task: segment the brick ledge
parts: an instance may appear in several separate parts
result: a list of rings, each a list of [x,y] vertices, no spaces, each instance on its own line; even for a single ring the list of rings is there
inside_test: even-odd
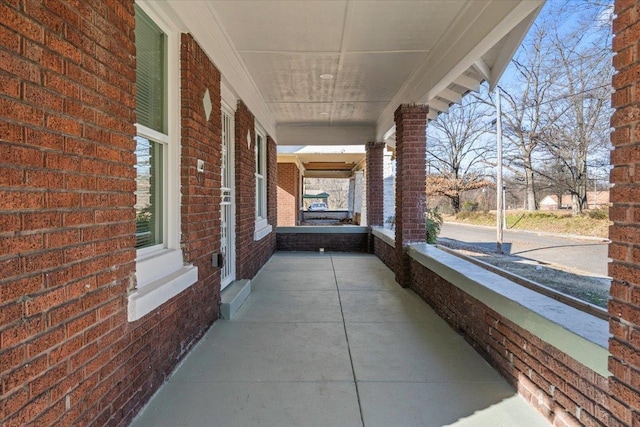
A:
[[[388,229],[381,227],[372,227],[372,234],[377,237],[385,243],[391,247],[395,248],[395,230]]]
[[[511,281],[430,245],[424,244],[411,245],[408,252],[410,257],[509,320],[565,353],[604,377],[610,376],[607,366],[609,353],[607,349],[609,337],[608,322],[569,306],[524,287],[516,285]]]

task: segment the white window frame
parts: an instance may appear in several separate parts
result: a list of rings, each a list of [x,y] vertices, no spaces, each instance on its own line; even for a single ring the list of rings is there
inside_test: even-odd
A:
[[[128,321],[138,320],[173,297],[197,282],[197,267],[184,264],[182,251],[180,247],[180,206],[181,202],[180,185],[180,56],[180,30],[158,11],[152,1],[139,0],[135,3],[143,10],[166,35],[167,49],[167,98],[167,135],[136,123],[138,136],[146,137],[163,145],[163,243],[154,246],[137,250],[136,259],[136,288],[128,295]]]
[[[255,185],[255,224],[254,241],[260,240],[272,232],[272,227],[268,222],[267,197],[268,199],[267,190],[268,168],[267,155],[267,141],[265,131],[257,124],[255,130]],[[262,151],[263,156],[258,156],[259,151]],[[262,198],[258,197],[261,189]],[[261,165],[258,164],[258,159],[260,159]],[[264,215],[259,215],[260,210]],[[259,174],[260,169],[263,173]]]
[[[171,234],[167,209],[168,198],[171,197],[171,191],[168,191],[167,185],[168,161],[169,157],[168,153],[171,147],[169,135],[164,134],[140,124],[136,122],[136,135],[147,139],[150,141],[160,145],[162,152],[162,181],[161,185],[162,197],[161,196],[163,213],[162,218],[162,242],[154,245],[138,249],[136,259],[143,259],[167,248],[166,242]]]

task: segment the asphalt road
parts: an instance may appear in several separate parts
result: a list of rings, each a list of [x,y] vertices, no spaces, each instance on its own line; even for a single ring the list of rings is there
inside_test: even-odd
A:
[[[539,262],[559,265],[591,275],[603,277],[607,277],[607,266],[608,260],[607,248],[608,244],[602,241],[571,238],[561,235],[550,235],[510,230],[505,230],[503,237],[503,251],[508,254],[534,260]],[[492,250],[496,250],[496,232],[495,228],[445,223],[441,229],[440,237],[451,239]]]

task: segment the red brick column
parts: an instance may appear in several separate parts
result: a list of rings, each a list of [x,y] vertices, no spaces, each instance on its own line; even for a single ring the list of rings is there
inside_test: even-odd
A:
[[[617,72],[613,78],[612,105],[616,110],[610,123],[614,129],[611,138],[614,149],[611,154],[612,171],[610,179],[614,186],[611,190],[611,203],[610,218],[613,223],[610,232],[609,256],[612,260],[609,266],[609,273],[612,278],[611,299],[609,305],[611,338],[609,346],[610,352],[609,369],[613,375],[609,381],[610,390],[609,405],[613,415],[624,425],[640,425],[640,333],[640,255],[640,227],[640,208],[638,170],[640,163],[640,82],[639,74],[640,62],[638,55],[640,32],[638,28],[640,21],[640,1],[616,0],[615,11],[613,48],[615,55],[613,62]]]
[[[299,198],[299,171],[297,165],[293,163],[279,163],[277,166],[278,175],[277,196],[278,226],[293,226],[297,225]]]
[[[277,210],[277,196],[278,176],[277,153],[277,142],[269,135],[267,135],[267,200],[267,215],[269,223],[274,227],[277,225],[277,219],[278,215]],[[271,235],[269,248],[267,251],[270,257],[271,253],[275,250],[275,236]]]
[[[374,226],[382,226],[384,221],[383,214],[384,209],[383,202],[384,198],[383,183],[383,178],[384,142],[369,142],[366,146],[366,187],[367,215],[367,224],[369,227]]]
[[[407,246],[413,243],[425,242],[425,221],[424,217],[426,202],[425,186],[426,172],[426,132],[428,105],[411,105],[403,104],[395,111],[397,168],[396,183],[396,230],[395,241],[397,266],[396,279],[401,286],[405,287],[409,286],[409,262],[406,252]]]

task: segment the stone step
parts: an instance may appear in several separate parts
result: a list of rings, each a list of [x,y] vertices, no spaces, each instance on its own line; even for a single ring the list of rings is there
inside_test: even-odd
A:
[[[247,298],[251,292],[251,281],[246,279],[241,280],[237,280],[233,282],[222,291],[221,295],[220,314],[222,319],[231,320]]]

